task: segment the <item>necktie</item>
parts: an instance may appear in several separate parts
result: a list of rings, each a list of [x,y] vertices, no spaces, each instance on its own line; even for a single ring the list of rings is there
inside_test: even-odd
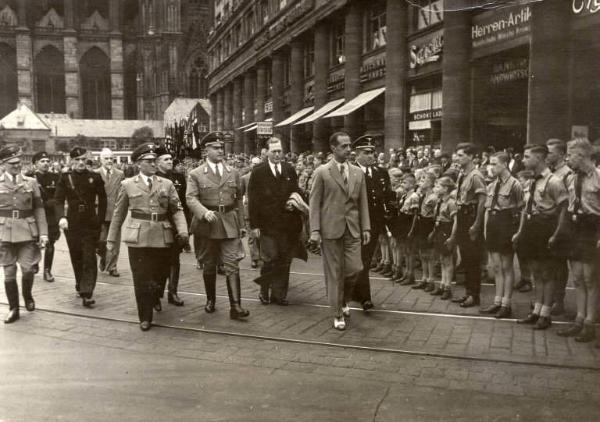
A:
[[[218,178],[220,179],[221,177],[221,173],[219,167],[219,166],[217,163],[215,166],[215,172]]]
[[[462,172],[460,172],[457,182],[457,193],[460,192],[461,187],[464,177],[464,173]]]
[[[275,169],[275,173],[276,179],[279,179],[281,175],[280,171],[279,170],[278,165],[275,165],[274,167]]]
[[[537,175],[539,176],[536,176],[530,187],[530,192],[526,208],[526,213],[530,215],[532,211],[534,200],[534,196],[537,184],[537,182],[543,178],[543,176],[541,175]]]
[[[339,169],[340,169],[340,173],[344,182],[344,183],[346,186],[348,182],[346,173],[345,172],[345,166],[342,164],[340,164]]]
[[[111,174],[111,170],[107,170],[107,179],[110,179]]]
[[[499,191],[501,187],[501,183],[502,183],[500,178],[497,178],[495,187],[492,199],[491,207],[492,211],[497,204],[498,206],[498,199]]]
[[[150,192],[152,189],[152,180],[150,177],[146,180],[148,181],[148,185]]]
[[[573,214],[577,214],[580,208],[581,208],[582,186],[583,185],[584,173],[583,173],[579,171],[575,173],[575,197],[573,209]]]
[[[436,208],[434,214],[434,221],[436,221],[440,211],[442,203],[442,199],[439,199],[437,203]]]
[[[14,184],[17,184],[17,177],[16,175],[12,175],[13,180]]]

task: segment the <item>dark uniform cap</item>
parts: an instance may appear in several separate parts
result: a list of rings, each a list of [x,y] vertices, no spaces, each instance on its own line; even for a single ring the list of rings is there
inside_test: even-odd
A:
[[[42,151],[43,152],[39,152],[33,155],[32,160],[33,163],[35,163],[40,160],[44,158],[50,158],[48,154],[46,152]]]
[[[353,149],[362,150],[370,150],[374,151],[375,150],[375,146],[372,142],[373,138],[374,137],[365,135],[356,139],[352,145]]]
[[[84,148],[80,147],[74,147],[70,152],[70,158],[77,158],[82,156],[86,154],[87,152],[88,151]]]
[[[132,153],[131,157],[133,162],[143,159],[152,159],[156,158],[156,153],[157,147],[153,144],[142,144],[135,149]]]
[[[211,132],[204,136],[200,142],[200,146],[207,147],[215,147],[224,146],[224,141],[223,143],[224,138],[223,134],[220,132]]]
[[[156,158],[157,158],[164,155],[171,155],[172,157],[172,153],[166,148],[162,146],[158,146],[155,150]]]
[[[0,149],[0,162],[5,162],[9,160],[20,156],[21,154],[21,148],[15,145],[10,145]]]

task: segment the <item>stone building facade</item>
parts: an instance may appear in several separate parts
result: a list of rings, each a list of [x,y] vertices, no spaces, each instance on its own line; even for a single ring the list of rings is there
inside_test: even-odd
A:
[[[98,119],[162,119],[163,112],[176,96],[202,97],[206,90],[206,76],[208,69],[205,50],[209,11],[209,0],[0,0],[0,117],[15,109],[17,102],[22,102],[40,113],[68,114],[71,118]]]
[[[344,129],[354,138],[365,133],[380,134],[385,148],[415,145],[439,145],[448,152],[459,142],[470,141],[483,145],[520,149],[527,143],[541,143],[551,137],[566,139],[576,134],[589,136],[593,140],[600,137],[600,115],[597,95],[600,91],[600,80],[595,76],[600,68],[600,8],[588,0],[499,1],[489,8],[490,1],[476,0],[214,0],[214,23],[208,41],[208,53],[210,58],[209,93],[213,111],[211,127],[234,134],[233,151],[252,151],[258,145],[253,123],[271,119],[286,148],[293,151],[327,150],[327,140],[332,131]]]

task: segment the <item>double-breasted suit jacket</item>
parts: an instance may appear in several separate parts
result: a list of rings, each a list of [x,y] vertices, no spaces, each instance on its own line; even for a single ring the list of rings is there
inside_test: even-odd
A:
[[[170,180],[156,176],[152,177],[152,188],[148,187],[142,176],[138,175],[123,181],[115,207],[107,239],[110,243],[117,241],[119,231],[123,224],[122,239],[128,247],[141,248],[169,248],[174,242],[174,232],[187,234],[187,226],[182,206],[174,186]]]

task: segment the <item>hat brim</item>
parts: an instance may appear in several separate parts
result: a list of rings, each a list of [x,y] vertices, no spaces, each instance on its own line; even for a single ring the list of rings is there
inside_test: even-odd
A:
[[[146,153],[141,155],[135,160],[138,161],[148,159],[156,159],[157,157],[158,156],[154,153]]]
[[[0,162],[8,164],[11,164],[10,161],[15,159],[19,159],[20,160],[22,154],[18,154],[4,159],[0,161]]]

